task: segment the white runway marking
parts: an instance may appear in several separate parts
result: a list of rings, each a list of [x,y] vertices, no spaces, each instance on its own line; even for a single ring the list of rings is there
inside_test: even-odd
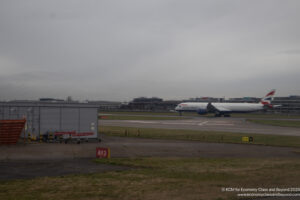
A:
[[[174,122],[162,122],[158,124],[171,125],[194,125],[194,123],[188,123],[180,122],[182,123]]]
[[[198,126],[201,126],[208,123],[208,121],[203,121],[205,122],[198,123]]]
[[[127,121],[131,123],[136,123],[149,124],[155,124],[158,122],[148,121],[133,121],[129,120],[131,121]]]
[[[206,126],[234,126],[234,124],[206,124]]]

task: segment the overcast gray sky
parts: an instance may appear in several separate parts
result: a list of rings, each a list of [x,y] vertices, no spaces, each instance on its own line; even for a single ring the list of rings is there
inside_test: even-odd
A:
[[[167,99],[179,99],[204,96],[225,97],[262,96],[271,89],[277,89],[277,96],[300,95],[300,11],[300,1],[296,0],[209,0],[205,1],[197,0],[124,0],[120,1],[106,0],[25,0],[0,0],[0,100],[19,99],[36,99],[43,97],[65,98],[69,96],[81,100],[90,99],[127,101],[140,96],[150,97],[155,96]]]

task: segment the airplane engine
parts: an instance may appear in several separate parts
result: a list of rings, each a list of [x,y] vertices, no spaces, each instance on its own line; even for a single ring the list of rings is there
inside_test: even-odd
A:
[[[203,115],[208,113],[206,109],[198,109],[197,112],[199,115]]]

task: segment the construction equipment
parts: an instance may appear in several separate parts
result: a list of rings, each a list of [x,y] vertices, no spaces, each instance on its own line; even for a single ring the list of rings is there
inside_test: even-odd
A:
[[[43,135],[43,139],[41,139],[45,142],[58,142],[62,143],[63,142],[67,144],[67,143],[75,141],[79,144],[83,141],[84,141],[88,142],[88,138],[84,137],[85,136],[89,136],[95,134],[92,132],[82,132],[76,133],[76,131],[59,131],[55,132],[47,132],[47,133]]]

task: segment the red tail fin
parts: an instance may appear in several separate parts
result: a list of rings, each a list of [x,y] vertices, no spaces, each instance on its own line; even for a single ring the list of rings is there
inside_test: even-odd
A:
[[[271,108],[273,107],[271,103],[272,99],[273,101],[273,97],[274,95],[276,90],[274,89],[270,91],[265,97],[261,99],[260,103]]]

